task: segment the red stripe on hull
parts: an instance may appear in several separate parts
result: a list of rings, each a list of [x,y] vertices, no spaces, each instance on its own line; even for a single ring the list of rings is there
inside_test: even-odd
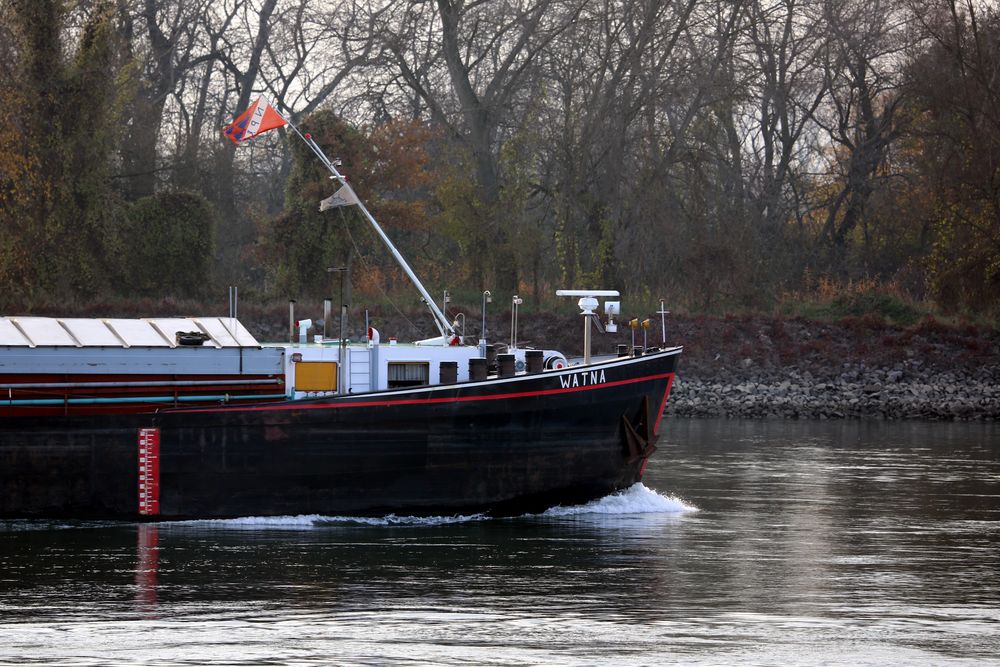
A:
[[[444,403],[455,403],[544,396],[602,389],[660,379],[668,378],[668,392],[675,373],[662,373],[659,374],[583,386],[498,394],[491,394],[476,396],[462,396],[438,398],[405,399],[377,401],[306,403],[290,403],[260,406],[211,408],[202,408],[190,410],[180,410],[171,412],[196,412],[200,413],[246,411],[312,410],[317,409],[332,409],[410,405],[424,405]]]
[[[654,427],[653,431],[654,435],[658,435],[667,400],[669,396],[674,378],[674,374],[670,373],[666,389],[662,398]]]

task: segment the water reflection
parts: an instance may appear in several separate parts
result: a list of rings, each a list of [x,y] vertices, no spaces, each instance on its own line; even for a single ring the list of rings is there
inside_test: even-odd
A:
[[[0,524],[0,657],[29,657],[86,664],[139,662],[123,652],[109,657],[107,646],[118,645],[164,663],[222,660],[238,645],[242,663],[341,661],[354,664],[391,662],[505,664],[814,663],[818,654],[844,664],[980,662],[1000,654],[1000,433],[989,425],[834,424],[693,421],[672,423],[644,483],[684,502],[640,490],[618,508],[604,507],[501,520],[467,517],[451,522],[411,522],[397,516],[377,523],[325,518],[150,524]],[[32,640],[25,623],[43,633]],[[638,512],[649,501],[654,511]]]
[[[147,618],[155,618],[159,569],[159,529],[157,525],[151,524],[138,524],[137,529],[137,553],[135,573],[136,598],[137,608]]]
[[[473,517],[459,524],[445,520],[372,526],[356,520],[327,518],[189,522],[138,526],[139,546],[136,562],[137,599],[140,612],[148,612],[152,602],[173,609],[195,609],[198,602],[238,601],[256,608],[285,604],[293,594],[296,612],[368,610],[411,600],[460,606],[491,597],[511,601],[541,597],[562,606],[578,606],[581,596],[605,594],[604,588],[624,586],[623,595],[630,596],[634,587],[656,590],[647,578],[652,572],[644,544],[658,547],[690,508],[641,488],[644,494],[661,499],[661,512],[639,512],[639,506],[614,508],[623,514],[592,513],[579,508],[530,517],[493,520]],[[129,530],[124,526],[104,530]]]

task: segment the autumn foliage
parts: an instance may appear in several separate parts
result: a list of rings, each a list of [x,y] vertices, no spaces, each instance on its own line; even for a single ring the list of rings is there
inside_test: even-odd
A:
[[[706,3],[533,1],[387,3],[307,0],[261,2],[0,0],[0,307],[27,310],[52,299],[224,294],[226,285],[239,285],[244,297],[267,301],[328,296],[340,287],[332,268],[347,268],[343,286],[378,301],[407,284],[404,276],[355,207],[319,212],[319,203],[337,189],[320,162],[290,128],[274,130],[236,148],[219,131],[262,93],[337,159],[355,189],[433,292],[492,290],[498,302],[520,293],[539,305],[559,288],[617,288],[634,300],[695,312],[780,311],[797,299],[801,310],[864,317],[866,309],[894,321],[911,320],[927,310],[996,322],[1000,307],[1000,14],[991,3],[938,0],[747,1]]]

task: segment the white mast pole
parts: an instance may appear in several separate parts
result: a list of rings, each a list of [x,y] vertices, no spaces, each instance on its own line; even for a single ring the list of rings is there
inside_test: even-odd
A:
[[[412,269],[372,215],[358,197],[343,175],[336,169],[336,165],[330,161],[309,134],[303,135],[294,124],[288,120],[288,116],[284,116],[289,126],[306,144],[312,150],[340,184],[349,190],[357,201],[357,206],[388,248],[394,257],[417,288],[426,304],[431,311],[438,329],[442,336],[455,333],[453,328],[424,287]]]
[[[665,318],[666,314],[670,314],[670,311],[665,309],[665,300],[660,298],[661,308],[658,312],[661,316],[661,336],[662,344],[665,348],[666,343],[666,339]]]

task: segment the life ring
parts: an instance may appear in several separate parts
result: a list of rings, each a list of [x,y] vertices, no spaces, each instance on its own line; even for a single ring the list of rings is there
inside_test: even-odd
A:
[[[545,368],[555,370],[560,370],[566,368],[568,364],[567,360],[560,355],[554,355],[545,359]]]

